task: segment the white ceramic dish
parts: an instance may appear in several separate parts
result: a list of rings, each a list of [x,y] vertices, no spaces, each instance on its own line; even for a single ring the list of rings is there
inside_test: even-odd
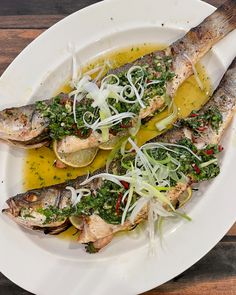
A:
[[[15,283],[32,292],[40,295],[81,294],[136,294],[158,286],[177,275],[196,262],[215,245],[235,221],[236,189],[234,185],[234,167],[236,163],[236,137],[235,133],[236,119],[224,138],[227,152],[223,155],[222,172],[210,186],[204,188],[201,196],[195,198],[185,209],[192,218],[192,222],[180,221],[166,225],[163,246],[157,245],[157,254],[153,257],[148,256],[147,249],[148,244],[145,233],[138,236],[131,234],[116,238],[111,245],[96,255],[86,254],[79,245],[23,230],[0,214],[0,270]],[[129,0],[129,7],[133,7],[131,14],[126,0],[111,0],[99,3],[75,13],[55,25],[30,44],[15,60],[4,73],[0,80],[0,94],[1,108],[25,104],[37,98],[49,97],[69,78],[71,71],[71,61],[67,50],[69,41],[76,45],[79,60],[83,63],[109,50],[143,42],[170,43],[184,34],[187,30],[196,25],[214,10],[212,6],[197,0]],[[7,197],[22,191],[22,162],[24,152],[0,145],[0,190],[1,194],[0,203],[1,209]],[[232,32],[223,40],[217,44],[203,60],[215,87],[236,53],[236,49],[231,45],[236,43],[236,32]]]

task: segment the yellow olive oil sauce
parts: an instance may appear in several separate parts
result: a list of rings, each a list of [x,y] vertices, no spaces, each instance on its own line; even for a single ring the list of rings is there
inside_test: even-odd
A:
[[[56,159],[54,152],[49,147],[42,147],[40,148],[26,151],[26,155],[24,161],[24,180],[23,184],[25,190],[47,186],[63,182],[67,180],[76,178],[78,176],[92,172],[105,165],[106,159],[111,151],[100,150],[95,159],[90,165],[84,168],[76,168],[68,167],[60,170],[53,165]],[[199,77],[204,87],[203,92],[199,87],[193,75],[185,81],[179,88],[175,96],[174,101],[178,109],[178,117],[185,117],[189,115],[192,110],[198,110],[208,100],[211,93],[211,88],[210,81],[203,66],[197,63],[196,67]],[[109,61],[113,68],[116,68],[134,60],[144,55],[154,51],[163,49],[166,46],[162,45],[145,43],[131,47],[117,50],[107,54],[93,61],[83,68],[83,73],[95,67],[104,63],[105,59]],[[142,127],[137,135],[137,140],[139,145],[140,145],[162,133],[155,128],[155,123],[166,117],[168,114],[168,110],[166,110],[153,117],[146,125]],[[75,240],[78,235],[75,228],[71,227],[69,230],[59,235],[62,238],[67,238]],[[67,84],[61,88],[58,92],[70,92],[71,88]]]

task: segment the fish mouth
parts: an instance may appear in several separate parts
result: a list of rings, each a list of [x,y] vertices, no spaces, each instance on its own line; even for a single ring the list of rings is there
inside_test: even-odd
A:
[[[12,210],[9,208],[4,208],[3,210],[2,208],[2,213],[8,215],[12,216]]]
[[[24,142],[17,141],[11,140],[6,140],[2,139],[2,142],[9,144],[11,146],[13,146],[24,149],[28,149],[39,148],[48,144],[50,144],[48,143],[51,141],[47,140],[37,143],[32,143],[28,144]]]
[[[67,219],[60,225],[51,227],[47,226],[46,227],[32,226],[31,229],[34,230],[42,231],[47,235],[57,235],[65,231],[70,227],[72,226],[71,221],[70,223],[69,219]]]
[[[13,217],[18,217],[20,213],[20,210],[15,202],[13,198],[11,198],[6,201],[6,202],[8,206],[8,208],[6,208],[2,209],[2,213],[9,215],[11,215]]]

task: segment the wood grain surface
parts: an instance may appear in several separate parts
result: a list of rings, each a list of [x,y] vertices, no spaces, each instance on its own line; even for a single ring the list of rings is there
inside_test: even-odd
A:
[[[98,2],[98,0],[4,0],[0,0],[0,76],[12,61],[26,46],[46,29],[65,17],[65,16],[91,4]],[[204,257],[200,261],[180,275],[172,280],[154,289],[144,293],[146,295],[155,295],[159,294],[168,295],[236,295],[236,223],[224,238]],[[25,295],[30,293],[22,289],[11,282],[0,273],[0,295]],[[217,7],[225,1],[220,0],[208,0],[207,2]]]

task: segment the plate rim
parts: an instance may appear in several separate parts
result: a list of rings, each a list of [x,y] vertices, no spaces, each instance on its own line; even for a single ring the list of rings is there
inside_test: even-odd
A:
[[[203,257],[206,253],[212,249],[217,242],[221,239],[221,234],[218,234],[218,235],[213,243],[210,247],[207,251],[203,251],[204,253],[196,258],[194,261],[185,268],[181,272],[192,266],[197,261]],[[51,28],[45,32],[37,38],[31,43],[20,53],[16,59],[23,54],[29,50],[32,43],[36,42],[34,41],[40,39],[40,37],[48,32]],[[11,275],[6,272],[4,272],[2,273],[12,281],[23,288],[26,288],[25,285],[25,284],[18,283],[18,281],[11,277]],[[75,12],[69,16],[60,21],[53,26],[52,26],[55,30],[55,27],[61,25],[65,20],[69,18],[73,15],[78,13],[80,11]],[[79,10],[81,11],[84,11],[90,9],[90,7],[99,5],[103,5],[103,2],[99,2],[84,8],[85,9]],[[14,61],[12,64],[8,66],[3,75],[5,78],[4,74],[8,72],[11,67],[14,67]],[[203,3],[207,6],[212,7],[211,5],[206,3],[199,0],[192,0],[192,2],[199,2]],[[148,287],[149,288],[148,290],[153,288],[156,287],[155,283],[150,283]],[[138,291],[140,292],[147,291],[146,287],[144,287],[145,288]],[[161,283],[162,284],[171,279],[172,278],[167,278],[166,280]],[[107,0],[104,2],[112,2],[116,0],[114,0]],[[28,291],[33,292],[36,290],[31,290],[27,288]],[[236,120],[234,120],[234,125],[235,127]],[[226,227],[227,226],[225,226],[224,231]],[[227,228],[228,229],[230,226],[227,227]],[[177,274],[178,273],[174,274],[177,275]]]

